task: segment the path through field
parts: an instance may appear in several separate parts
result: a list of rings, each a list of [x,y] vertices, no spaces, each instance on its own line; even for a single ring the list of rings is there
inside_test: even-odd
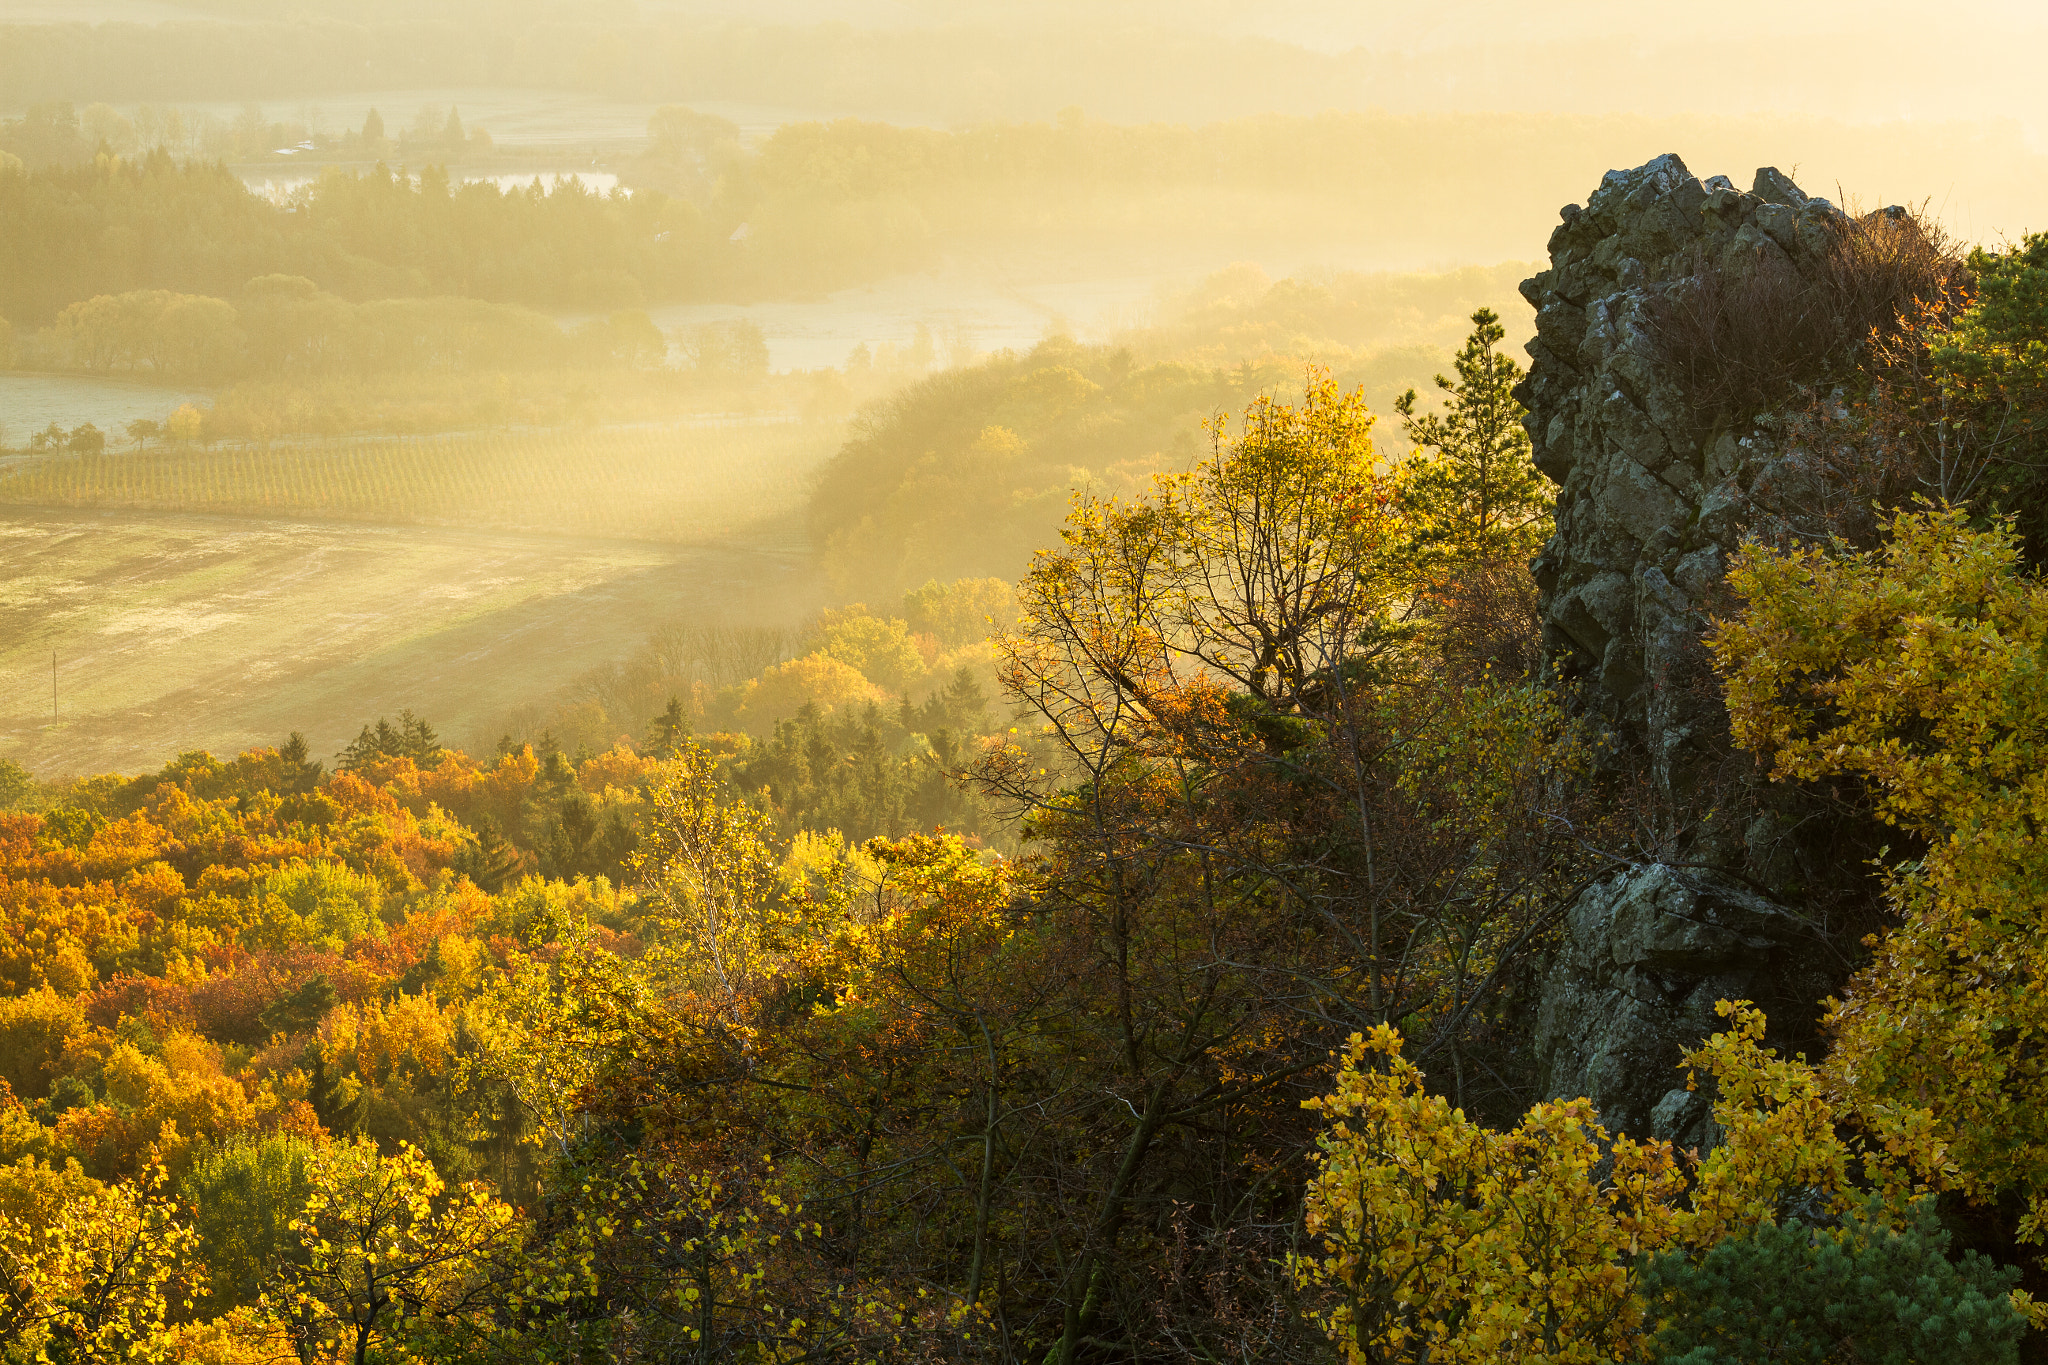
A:
[[[786,620],[816,603],[806,556],[792,548],[704,548],[455,529],[0,507],[0,753],[45,776],[148,769],[198,747],[225,755],[303,730],[317,755],[332,755],[364,723],[409,707],[459,742],[511,707],[543,695],[595,664],[632,653],[654,626],[682,617]],[[52,650],[55,654],[56,719],[51,716]]]

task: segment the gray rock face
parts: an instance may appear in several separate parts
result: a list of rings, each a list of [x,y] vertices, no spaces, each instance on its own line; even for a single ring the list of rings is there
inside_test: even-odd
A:
[[[1698,779],[1705,735],[1719,720],[1719,696],[1700,674],[1699,630],[1742,530],[1747,490],[1770,455],[1748,430],[1711,427],[1712,415],[1695,410],[1685,389],[1661,366],[1650,333],[1656,302],[1685,287],[1703,259],[1735,272],[1767,259],[1806,274],[1819,267],[1841,212],[1825,200],[1807,196],[1774,168],[1758,170],[1751,193],[1737,192],[1724,176],[1701,182],[1672,154],[1631,171],[1610,171],[1584,207],[1568,206],[1549,244],[1552,267],[1521,285],[1538,316],[1530,373],[1520,391],[1537,465],[1560,485],[1556,535],[1536,563],[1548,660],[1573,689],[1573,705],[1609,725],[1620,748],[1645,755],[1659,797],[1682,806]]]
[[[1547,655],[1572,709],[1608,730],[1617,770],[1647,766],[1655,817],[1688,828],[1682,861],[1767,874],[1772,818],[1698,819],[1714,797],[1700,789],[1724,754],[1725,710],[1699,640],[1747,518],[1749,490],[1773,457],[1752,427],[1701,413],[1659,357],[1650,333],[1658,302],[1685,288],[1704,260],[1732,272],[1766,261],[1807,274],[1820,266],[1841,211],[1765,167],[1745,194],[1720,175],[1703,182],[1670,154],[1633,170],[1610,172],[1584,207],[1568,206],[1550,242],[1551,267],[1521,286],[1538,315],[1530,375],[1520,390],[1537,465],[1560,484],[1556,533],[1536,563]],[[1684,1090],[1679,1055],[1721,1024],[1713,1008],[1720,998],[1813,1002],[1827,987],[1799,957],[1800,919],[1738,878],[1647,862],[1587,890],[1570,909],[1566,940],[1543,983],[1537,1007],[1536,1056],[1546,1094],[1592,1097],[1610,1128],[1700,1145],[1713,1139],[1706,1098]]]
[[[1713,1130],[1707,1095],[1686,1090],[1679,1064],[1682,1054],[1722,1024],[1714,1008],[1718,1000],[1753,998],[1803,938],[1803,925],[1775,902],[1722,874],[1651,864],[1629,870],[1587,890],[1569,909],[1564,947],[1548,975],[1536,1019],[1536,1047],[1545,1094],[1591,1097],[1610,1130],[1672,1139],[1682,1146],[1710,1146]]]

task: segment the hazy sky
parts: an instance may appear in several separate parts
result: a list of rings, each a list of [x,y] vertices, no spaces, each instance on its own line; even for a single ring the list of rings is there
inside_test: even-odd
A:
[[[1042,23],[1056,14],[1091,23],[1123,21],[1170,26],[1189,25],[1272,37],[1327,51],[1364,47],[1410,51],[1480,42],[1545,41],[1592,35],[1667,39],[1701,35],[1913,33],[1927,29],[1933,7],[1925,0],[1724,0],[1709,6],[1686,0],[1566,0],[1562,3],[1531,4],[1524,0],[1291,0],[1284,4],[1253,0],[887,0],[641,0],[640,12],[734,15],[781,21],[831,20],[859,24]],[[1959,0],[1939,7],[1944,30],[1990,32],[2048,25],[2035,0]]]
[[[733,17],[768,22],[843,22],[857,25],[1040,24],[1060,17],[1078,22],[1189,26],[1272,37],[1328,52],[1363,47],[1411,51],[1481,42],[1548,41],[1591,35],[1668,39],[1708,35],[1921,33],[1938,13],[1943,34],[1973,35],[2048,27],[2039,0],[1953,0],[1937,7],[1926,0],[1723,0],[1707,6],[1692,0],[1557,0],[1543,5],[1521,0],[1219,0],[560,0],[498,0],[506,9],[529,12],[542,9],[596,19],[664,14]],[[0,0],[0,21],[118,20],[141,21],[218,16],[226,7],[261,12],[257,5],[204,0]],[[423,0],[400,6],[370,0],[358,10],[422,16],[449,9],[487,13],[498,6],[479,0]],[[312,6],[278,0],[268,9],[279,18]]]
[[[673,18],[765,25],[843,24],[854,30],[952,30],[979,44],[989,31],[1010,31],[1022,42],[987,41],[985,58],[960,96],[903,107],[875,97],[815,111],[942,123],[1001,117],[1046,118],[1068,103],[1113,121],[1201,121],[1256,113],[1378,108],[1396,112],[1501,111],[1660,116],[1790,113],[1862,123],[1904,118],[1982,125],[2004,119],[2020,124],[2036,150],[2048,150],[2048,102],[2039,98],[2039,54],[2048,48],[2048,6],[2037,0],[1961,0],[1935,9],[1928,0],[1648,0],[1433,0],[786,0],[0,0],[0,21],[326,16],[343,21],[444,20],[460,25],[517,25],[542,16],[594,23]],[[1960,47],[1969,50],[1969,79],[1949,78],[1940,63]],[[702,98],[788,104],[788,99],[726,90]],[[1266,40],[1236,49],[1216,35]],[[251,92],[223,90],[217,99],[249,99]],[[630,99],[626,92],[585,89],[584,93]]]

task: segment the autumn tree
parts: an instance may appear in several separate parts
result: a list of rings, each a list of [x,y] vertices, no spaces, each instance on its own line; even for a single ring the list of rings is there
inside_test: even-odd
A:
[[[1460,1086],[1490,1000],[1587,865],[1571,838],[1576,743],[1538,691],[1462,685],[1406,645],[1415,556],[1393,483],[1376,470],[1363,402],[1319,377],[1298,406],[1260,400],[1235,436],[1220,430],[1212,458],[1140,502],[1079,501],[1058,549],[1041,553],[1019,592],[1024,620],[1000,646],[1008,691],[1036,724],[981,765],[983,786],[1019,810],[1039,844],[1037,899],[1075,1003],[1072,1030],[1109,1103],[1073,1116],[1092,1160],[1067,1178],[1079,1233],[1045,1295],[1058,1306],[1054,1360],[1075,1360],[1085,1341],[1149,1330],[1127,1229],[1164,1218],[1163,1202],[1215,1156],[1208,1133],[1240,1132],[1242,1168],[1204,1176],[1203,1238],[1218,1257],[1259,1181],[1248,1168],[1297,1160],[1308,1140],[1287,1115],[1333,1045],[1349,1032],[1407,1017]]]
[[[408,1146],[392,1157],[381,1156],[372,1142],[360,1140],[321,1147],[308,1164],[309,1196],[294,1224],[304,1259],[279,1265],[269,1301],[299,1359],[310,1363],[335,1354],[364,1365],[380,1343],[461,1339],[488,1329],[479,1314],[491,1304],[503,1263],[516,1248],[521,1233],[512,1210],[479,1184],[450,1191],[423,1154]]]
[[[166,1174],[154,1166],[137,1181],[107,1184],[76,1177],[41,1180],[49,1202],[0,1211],[0,1340],[30,1344],[41,1360],[54,1348],[65,1359],[86,1362],[159,1359],[168,1315],[189,1310],[206,1289],[205,1273],[195,1258],[197,1236],[179,1217],[176,1205],[161,1193]],[[34,1175],[32,1162],[10,1175]]]
[[[1955,1169],[1938,1174],[1988,1209],[2014,1207],[2009,1233],[2037,1245],[2048,1237],[2048,1008],[2038,984],[2048,972],[2048,922],[2040,889],[2048,877],[2035,826],[2048,798],[2048,695],[2039,663],[2048,647],[2048,588],[2021,567],[2016,535],[2008,523],[1975,530],[1959,508],[1925,507],[1890,518],[1882,545],[1862,553],[1816,545],[1782,551],[1752,545],[1731,569],[1730,581],[1745,605],[1711,640],[1723,673],[1734,737],[1770,762],[1777,781],[1861,780],[1871,790],[1878,818],[1926,847],[1883,871],[1885,896],[1897,917],[1826,1017],[1835,1042],[1825,1067],[1844,1107],[1863,1117],[1891,1105],[1921,1103],[1931,1111]]]
[[[563,924],[546,961],[529,958],[485,1001],[489,1064],[518,1094],[551,1171],[518,1310],[529,1334],[550,1341],[713,1361],[749,1351],[833,1354],[858,1361],[974,1329],[972,1300],[913,1293],[905,1283],[962,1274],[980,1291],[996,1201],[1001,1117],[1026,1097],[1006,1094],[986,1058],[1009,1056],[1016,1033],[998,999],[1034,985],[1004,965],[1008,879],[981,869],[956,839],[857,860],[868,869],[902,861],[904,885],[862,912],[846,859],[835,853],[778,866],[766,845],[764,819],[721,787],[710,754],[685,743],[658,784],[640,871],[652,943],[630,961],[603,948],[585,928]],[[960,1181],[961,1108],[982,1134],[984,1174],[979,1182]],[[976,1047],[963,1052],[956,1040],[964,1020],[977,1020]]]
[[[1509,1132],[1486,1128],[1428,1089],[1395,1030],[1382,1028],[1348,1041],[1333,1091],[1312,1105],[1328,1119],[1307,1204],[1307,1226],[1321,1248],[1295,1263],[1306,1284],[1331,1293],[1323,1323],[1353,1365],[1502,1361],[1554,1364],[1673,1358],[1697,1365],[1767,1357],[1719,1352],[1742,1339],[1768,1338],[1784,1359],[1824,1361],[1854,1326],[1869,1330],[1854,1358],[1907,1362],[2009,1361],[2025,1323],[2041,1316],[2031,1299],[1980,1268],[1958,1278],[1925,1232],[1931,1211],[1922,1171],[1941,1169],[1949,1152],[1928,1112],[1904,1102],[1863,1109],[1860,1134],[1847,1134],[1825,1074],[1802,1058],[1784,1059],[1761,1045],[1766,1021],[1752,1006],[1722,1001],[1730,1027],[1685,1056],[1689,1086],[1712,1085],[1722,1142],[1687,1170],[1668,1143],[1607,1134],[1584,1099],[1539,1103]],[[1739,1321],[1703,1290],[1753,1270],[1764,1248],[1797,1265],[1812,1293],[1788,1300],[1784,1282],[1755,1288],[1770,1305]],[[1800,1222],[1830,1225],[1817,1247]]]
[[[191,444],[201,439],[205,429],[205,415],[190,403],[182,405],[171,413],[164,424],[164,436],[176,444]]]
[[[1539,1104],[1511,1131],[1499,1133],[1469,1119],[1443,1096],[1426,1092],[1420,1071],[1402,1057],[1400,1034],[1385,1025],[1349,1041],[1333,1093],[1312,1103],[1329,1121],[1307,1205],[1306,1229],[1325,1249],[1297,1265],[1307,1282],[1336,1290],[1325,1325],[1353,1365],[1418,1365],[1431,1361],[1603,1361],[1629,1357],[1645,1316],[1634,1282],[1638,1259],[1672,1240],[1683,1179],[1670,1145],[1609,1138],[1584,1099]]]

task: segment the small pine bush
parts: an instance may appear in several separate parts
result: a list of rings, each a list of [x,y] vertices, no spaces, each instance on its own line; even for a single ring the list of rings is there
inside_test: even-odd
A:
[[[1917,1201],[1903,1230],[1890,1228],[1875,1198],[1831,1226],[1809,1226],[1794,1218],[1718,1244],[1696,1261],[1686,1252],[1667,1253],[1648,1264],[1642,1286],[1658,1326],[1651,1357],[1665,1365],[1749,1365],[1762,1361],[1815,1365],[2012,1365],[2026,1323],[2007,1295],[2019,1272],[2000,1268],[1972,1252],[1953,1262],[1929,1200]]]

